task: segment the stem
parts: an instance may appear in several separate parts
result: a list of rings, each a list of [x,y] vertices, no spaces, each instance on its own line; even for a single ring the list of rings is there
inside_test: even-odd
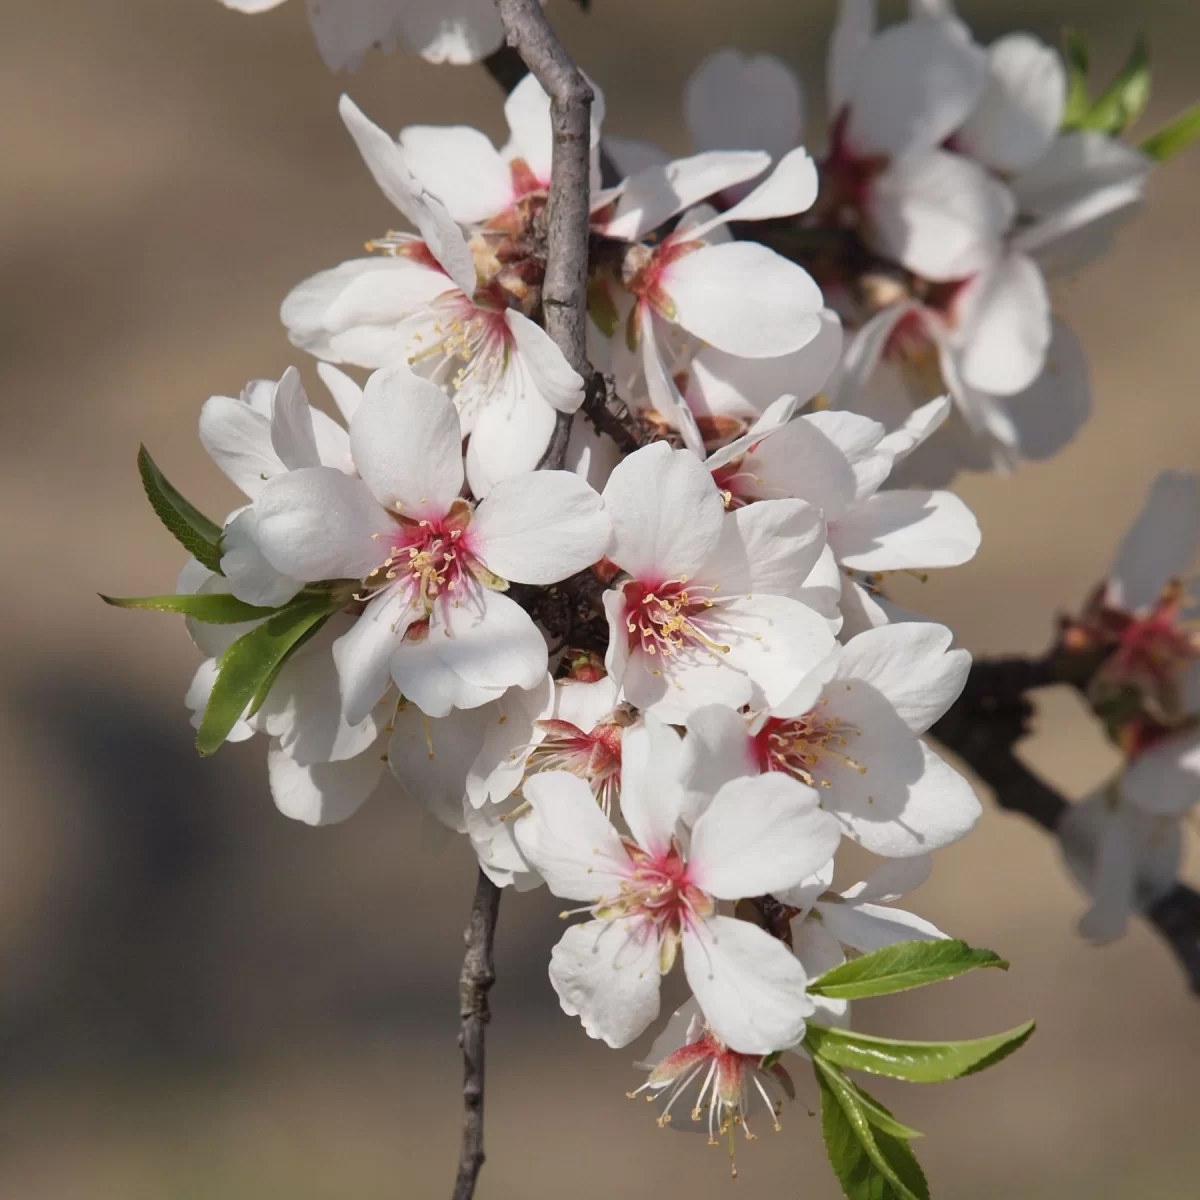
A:
[[[466,949],[460,979],[460,1007],[461,1029],[458,1040],[464,1059],[463,1096],[464,1111],[458,1171],[453,1196],[455,1200],[472,1200],[484,1160],[485,1036],[490,1014],[488,995],[495,981],[494,941],[501,891],[480,869],[478,874],[472,910],[464,935]]]
[[[595,374],[586,354],[586,320],[590,187],[591,107],[594,93],[583,74],[567,54],[546,17],[539,0],[495,0],[509,43],[550,98],[553,142],[551,176],[547,208],[547,262],[542,294],[546,330],[588,388]],[[539,464],[539,469],[562,469],[574,414],[560,412],[547,450]]]

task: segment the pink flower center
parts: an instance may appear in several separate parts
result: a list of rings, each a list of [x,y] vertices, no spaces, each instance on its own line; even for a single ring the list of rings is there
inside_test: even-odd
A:
[[[754,748],[760,771],[778,771],[786,773],[810,786],[831,787],[828,777],[830,767],[848,768],[862,775],[868,769],[846,753],[846,749],[861,731],[828,714],[822,701],[813,709],[798,718],[769,718],[754,738]]]
[[[712,470],[713,479],[722,494],[727,512],[743,507],[758,500],[757,487],[762,481],[745,467],[745,458],[756,449],[757,443],[748,448],[747,454]]]
[[[607,816],[610,812],[615,798],[619,795],[621,775],[621,743],[622,727],[614,722],[602,722],[587,732],[565,720],[550,719],[536,722],[546,735],[534,749],[530,758],[530,771],[547,771],[564,770],[586,780]]]
[[[633,580],[624,585],[624,618],[631,651],[639,649],[647,655],[664,657],[699,650],[712,654],[729,652],[730,647],[716,642],[705,629],[709,611],[714,608],[716,587],[693,584],[689,587],[687,576],[654,584]]]
[[[623,839],[633,870],[623,882],[619,896],[607,900],[602,907],[604,915],[643,918],[648,932],[652,929],[664,945],[662,969],[665,974],[674,958],[674,946],[684,927],[689,926],[696,918],[710,915],[716,909],[713,900],[690,881],[687,862],[675,840],[665,853],[653,854],[629,839]]]

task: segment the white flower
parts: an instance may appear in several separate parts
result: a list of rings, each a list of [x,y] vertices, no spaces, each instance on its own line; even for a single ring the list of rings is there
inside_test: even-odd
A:
[[[633,836],[623,839],[601,812],[584,781],[564,772],[535,775],[524,787],[533,811],[520,819],[515,835],[526,857],[541,872],[553,894],[584,902],[595,919],[568,929],[552,954],[550,974],[565,1013],[580,1016],[586,1031],[616,1048],[630,1043],[658,1014],[660,978],[670,969],[681,946],[686,978],[712,1028],[727,1045],[746,1053],[767,1053],[793,1044],[803,1036],[806,1015],[812,1011],[803,970],[784,945],[756,926],[717,913],[717,901],[758,895],[792,885],[830,859],[839,838],[835,822],[818,808],[816,792],[785,778],[736,780],[720,789],[687,835],[679,826],[686,799],[679,783],[680,741],[670,728],[647,716],[645,724],[624,735],[622,812]]]
[[[503,31],[492,0],[307,0],[308,16],[322,56],[331,69],[354,69],[368,49],[377,46],[388,51],[400,43],[431,62],[463,64],[476,62],[496,49],[503,42]],[[227,7],[248,13],[260,13],[279,6],[284,0],[221,0]]]
[[[517,227],[512,232],[523,228],[528,215],[512,212],[523,201],[539,197],[543,202],[550,185],[552,133],[549,97],[532,74],[525,76],[506,98],[504,109],[511,140],[499,151],[485,134],[468,126],[408,126],[401,130],[399,144],[409,169],[426,190],[439,199],[454,220],[464,225],[492,224],[499,232],[509,222]],[[599,142],[604,113],[604,94],[592,83],[594,97],[591,110],[593,191],[599,188]]]
[[[602,557],[611,535],[598,495],[571,472],[538,472],[505,481],[476,509],[460,496],[463,474],[458,418],[453,406],[437,388],[403,369],[373,374],[351,426],[350,441],[361,481],[323,467],[294,471],[271,480],[255,500],[255,539],[265,558],[281,573],[307,581],[341,578],[363,581],[364,615],[335,646],[348,720],[359,721],[374,707],[393,678],[403,694],[430,716],[443,716],[453,708],[473,708],[498,698],[508,686],[534,688],[547,670],[546,644],[527,614],[500,591],[508,580],[544,585],[564,578]]]
[[[413,174],[399,145],[343,95],[339,110],[383,194],[417,227],[421,238],[394,234],[386,241],[392,256],[350,261],[301,283],[285,300],[280,314],[294,343],[325,360],[376,368],[406,363],[442,388],[458,405],[464,435],[473,435],[468,451],[468,478],[475,495],[484,496],[497,481],[534,469],[550,439],[557,411],[574,412],[582,401],[582,381],[543,328],[513,308],[491,287],[479,287],[472,250],[444,206]]]
[[[945,397],[918,409],[899,430],[887,435],[882,424],[850,412],[818,411],[790,419],[786,402],[769,412],[743,437],[711,455],[706,462],[729,508],[784,498],[802,499],[820,509],[826,524],[829,555],[839,571],[844,636],[890,619],[887,607],[876,598],[883,573],[959,565],[974,557],[981,536],[974,515],[958,497],[946,491],[881,490],[897,460],[908,454],[938,427],[950,407]],[[824,583],[827,566],[812,584]]]
[[[1130,916],[1145,911],[1176,882],[1182,851],[1180,821],[1167,816],[1148,814],[1126,800],[1120,781],[1070,806],[1059,825],[1060,848],[1073,875],[1092,898],[1093,905],[1078,923],[1081,936],[1101,943],[1123,935]]]
[[[845,835],[884,857],[912,857],[954,842],[972,829],[982,810],[968,782],[919,738],[948,709],[964,687],[971,660],[966,650],[950,649],[951,631],[936,624],[908,623],[867,630],[837,649],[784,701],[746,717],[719,703],[690,714],[684,752],[685,776],[693,810],[702,807],[705,797],[728,779],[779,771],[821,790],[822,807],[836,818]]]
[[[798,500],[772,501],[725,514],[722,498],[709,472],[694,454],[656,442],[632,454],[613,471],[603,496],[615,531],[610,557],[629,577],[603,596],[611,635],[605,665],[631,705],[667,720],[682,721],[692,709],[715,702],[764,705],[782,701],[832,646],[833,637],[824,618],[797,599],[824,546],[824,526],[816,509]]]

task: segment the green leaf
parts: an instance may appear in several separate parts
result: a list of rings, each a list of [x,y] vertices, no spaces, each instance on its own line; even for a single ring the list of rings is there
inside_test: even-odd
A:
[[[1008,968],[1008,963],[989,950],[972,948],[962,941],[948,939],[933,941],[910,941],[897,943],[851,960],[825,973],[809,984],[808,991],[813,994],[841,999],[856,999],[893,993],[952,978],[982,967]]]
[[[1150,74],[1148,45],[1144,35],[1139,35],[1119,75],[1079,122],[1080,127],[1099,131],[1116,137],[1139,118],[1146,106],[1150,92]]]
[[[1158,162],[1164,162],[1181,152],[1200,136],[1200,102],[1197,102],[1144,140],[1140,145],[1139,149],[1150,158]]]
[[[1089,70],[1089,54],[1085,39],[1074,29],[1069,27],[1063,30],[1064,52],[1068,75],[1068,90],[1062,120],[1062,127],[1066,129],[1079,127],[1091,107],[1087,81]]]
[[[118,608],[149,610],[178,613],[192,617],[204,623],[231,624],[268,617],[279,609],[252,606],[227,593],[177,594],[155,596],[118,598],[101,595],[103,602]]]
[[[822,1130],[827,1152],[836,1177],[849,1200],[929,1200],[928,1185],[917,1161],[906,1141],[872,1125],[864,1111],[858,1091],[836,1067],[815,1058],[816,1076],[821,1094]]]
[[[804,1045],[812,1055],[843,1068],[859,1070],[916,1083],[935,1083],[958,1078],[981,1071],[1007,1057],[1027,1041],[1035,1027],[1032,1021],[1009,1031],[985,1038],[954,1042],[923,1042],[901,1041],[809,1024]]]
[[[144,446],[139,449],[137,463],[147,497],[161,522],[189,553],[211,571],[220,573],[220,547],[221,527],[214,523],[183,497],[163,475]]]
[[[859,1106],[868,1122],[877,1128],[896,1137],[908,1140],[925,1136],[920,1132],[899,1122],[888,1109],[856,1083],[846,1080],[854,1088]]]
[[[218,678],[202,718],[197,739],[197,748],[201,755],[212,754],[222,745],[236,722],[270,682],[280,666],[308,634],[325,622],[342,604],[327,597],[305,596],[272,615],[256,628],[234,642],[218,661]]]

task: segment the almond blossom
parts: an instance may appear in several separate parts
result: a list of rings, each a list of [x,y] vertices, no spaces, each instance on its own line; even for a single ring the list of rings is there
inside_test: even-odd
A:
[[[844,834],[878,855],[900,858],[916,856],[956,841],[972,829],[982,810],[968,782],[920,738],[957,698],[965,683],[971,656],[964,650],[950,648],[951,632],[938,624],[910,623],[869,629],[837,648],[783,701],[744,715],[721,703],[703,707],[689,715],[684,753],[684,776],[693,810],[699,810],[714,789],[730,779],[763,773],[782,773],[820,790],[822,808],[836,818]]]
[[[598,495],[570,472],[539,472],[498,486],[477,508],[461,497],[464,476],[457,411],[437,388],[402,368],[373,375],[351,424],[350,442],[361,480],[321,466],[293,471],[269,481],[255,501],[255,541],[273,568],[297,580],[350,579],[360,582],[363,617],[334,645],[347,719],[356,723],[372,710],[391,681],[429,716],[444,716],[453,708],[473,708],[497,699],[509,687],[534,688],[546,673],[547,645],[526,613],[503,593],[508,580],[550,584],[602,557],[611,535]]]
[[[882,424],[849,412],[818,411],[790,419],[787,404],[771,409],[746,435],[711,455],[706,462],[729,508],[787,498],[802,499],[820,509],[825,521],[829,553],[841,578],[839,607],[845,619],[841,630],[845,637],[902,615],[879,596],[884,573],[960,565],[973,557],[981,539],[975,518],[958,497],[946,491],[881,490],[896,462],[911,453],[938,428],[950,409],[945,397],[917,410],[899,429],[887,435]]]
[[[458,407],[464,436],[474,435],[468,449],[467,472],[473,493],[483,497],[495,482],[535,468],[553,431],[556,411],[575,412],[582,400],[582,382],[542,327],[508,303],[508,295],[493,281],[480,280],[470,245],[444,206],[414,175],[399,144],[362,114],[348,97],[342,96],[340,112],[378,186],[421,234],[393,234],[379,245],[389,256],[350,261],[301,283],[284,301],[281,315],[294,344],[329,362],[346,362],[371,368],[405,364],[443,389]]]
[[[503,31],[492,0],[307,0],[308,16],[322,56],[332,70],[357,68],[365,52],[376,45],[387,51],[400,44],[431,62],[463,64],[476,62],[497,48],[503,42]],[[246,13],[261,13],[280,6],[285,0],[220,0],[225,6]]]
[[[625,574],[604,597],[610,637],[605,666],[629,703],[664,720],[682,721],[692,709],[714,702],[764,705],[783,701],[807,672],[828,653],[834,640],[825,618],[798,599],[824,547],[824,525],[817,510],[800,500],[777,500],[725,514],[722,497],[710,473],[693,453],[656,442],[631,454],[613,471],[602,495],[615,532],[609,557]]]
[[[556,896],[582,901],[592,920],[569,928],[552,953],[550,975],[565,1013],[579,1016],[587,1033],[616,1048],[630,1044],[658,1015],[660,981],[682,949],[684,973],[711,1027],[727,1045],[747,1053],[767,1053],[801,1039],[812,1003],[805,994],[805,973],[786,947],[757,926],[717,913],[718,901],[758,895],[792,885],[831,858],[839,837],[835,821],[819,809],[816,792],[791,779],[739,779],[721,787],[689,830],[682,827],[686,796],[679,782],[681,746],[677,733],[648,715],[642,726],[624,732],[622,813],[631,835],[624,838],[599,809],[586,783],[565,771],[534,775],[524,786],[531,812],[520,818],[515,834],[523,852]]]

